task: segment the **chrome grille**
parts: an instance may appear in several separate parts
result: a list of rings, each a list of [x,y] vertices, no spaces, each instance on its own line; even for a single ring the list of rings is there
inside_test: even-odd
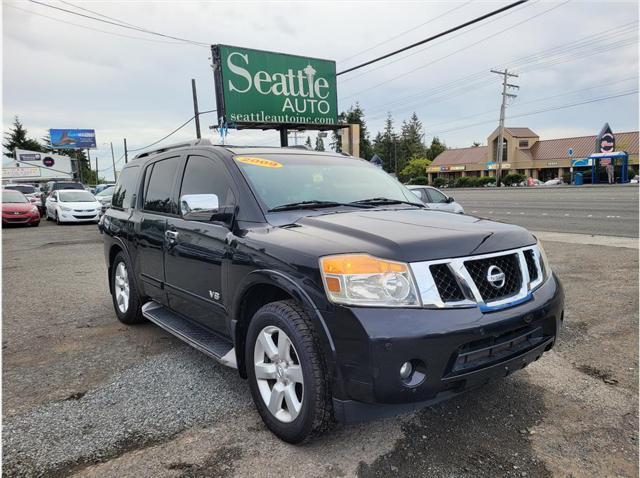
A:
[[[519,261],[516,254],[511,254],[507,255],[476,260],[465,261],[465,266],[472,278],[481,295],[485,302],[489,302],[509,297],[515,294],[520,290],[522,282],[522,276]],[[488,279],[489,269],[493,266],[499,268],[504,274],[504,284],[499,287],[491,283]]]
[[[536,265],[535,258],[533,250],[525,250],[524,253],[525,259],[530,280],[534,281],[538,279],[538,271]]]
[[[447,264],[437,264],[430,266],[430,269],[442,300],[446,302],[460,301],[465,299],[465,297],[451,270]]]
[[[469,307],[478,307],[483,311],[491,311],[518,304],[531,298],[531,292],[541,285],[546,276],[540,250],[536,245],[506,251],[472,256],[411,263],[411,267],[418,286],[420,297],[424,307],[448,308]]]

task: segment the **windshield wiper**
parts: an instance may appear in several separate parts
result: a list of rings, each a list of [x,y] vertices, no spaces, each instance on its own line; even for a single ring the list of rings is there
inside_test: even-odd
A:
[[[427,208],[424,204],[401,200],[382,197],[377,197],[355,201],[349,204],[362,204],[375,206],[373,205],[399,204],[406,204],[422,208]]]
[[[270,212],[284,211],[288,210],[303,209],[308,209],[329,207],[344,206],[365,208],[372,207],[366,204],[350,203],[344,203],[332,201],[312,200],[290,203],[276,206],[268,210]]]

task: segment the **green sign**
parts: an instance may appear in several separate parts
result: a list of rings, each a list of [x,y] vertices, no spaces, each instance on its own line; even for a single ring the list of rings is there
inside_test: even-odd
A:
[[[230,126],[263,128],[267,126],[276,127],[302,125],[310,125],[319,129],[325,126],[337,124],[337,98],[335,62],[331,61],[292,55],[221,45],[212,46],[215,74],[217,109],[220,123]]]

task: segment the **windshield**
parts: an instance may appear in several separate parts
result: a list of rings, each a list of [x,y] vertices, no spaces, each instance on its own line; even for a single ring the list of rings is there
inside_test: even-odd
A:
[[[29,202],[23,194],[18,191],[6,190],[2,192],[2,203],[25,203]]]
[[[106,188],[100,192],[95,195],[97,196],[112,196],[114,192],[115,188],[114,186],[111,186]]]
[[[36,192],[36,188],[32,186],[26,185],[16,185],[12,186],[6,186],[6,189],[15,190],[15,191],[19,191],[24,194],[32,194]]]
[[[56,183],[54,184],[52,189],[54,190],[67,189],[84,189],[84,187],[82,184],[70,182],[71,183]]]
[[[65,191],[59,192],[59,201],[64,202],[95,202],[95,199],[93,195],[87,191],[81,190],[76,191]]]
[[[262,154],[258,157],[234,156],[235,161],[251,185],[254,192],[269,209],[288,204],[310,201],[325,201],[341,203],[348,203],[375,198],[384,198],[393,200],[417,203],[415,196],[396,180],[380,169],[362,160],[346,157],[286,154]]]

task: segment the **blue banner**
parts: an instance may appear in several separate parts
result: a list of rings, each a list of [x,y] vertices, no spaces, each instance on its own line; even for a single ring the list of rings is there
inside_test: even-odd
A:
[[[56,149],[85,149],[96,148],[96,141],[95,130],[91,129],[50,129],[50,138],[52,147]]]

